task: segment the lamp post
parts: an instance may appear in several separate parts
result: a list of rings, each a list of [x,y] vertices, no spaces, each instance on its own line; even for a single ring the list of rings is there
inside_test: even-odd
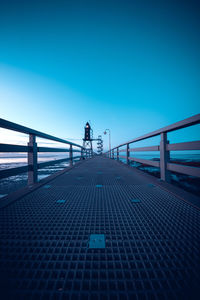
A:
[[[108,131],[109,135],[109,149],[110,159],[111,157],[111,136],[110,129],[106,129],[104,132],[104,135],[106,135]]]

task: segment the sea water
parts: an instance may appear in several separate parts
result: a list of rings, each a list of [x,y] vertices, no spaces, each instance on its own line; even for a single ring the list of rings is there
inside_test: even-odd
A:
[[[0,198],[4,195],[15,191],[20,188],[24,187],[27,185],[28,175],[26,171],[25,173],[19,174],[15,176],[11,176],[7,178],[4,178],[0,180]],[[4,153],[0,154],[0,170],[15,168],[28,165],[27,164],[27,154],[19,153],[9,153],[3,154]],[[63,169],[68,166],[69,166],[69,163],[66,159],[66,162],[56,163],[50,166],[47,166],[43,168],[38,170],[38,182],[42,179],[47,177],[55,172],[56,172]],[[59,159],[69,158],[68,153],[44,154],[42,153],[38,155],[38,163],[40,163],[50,161],[55,161]]]

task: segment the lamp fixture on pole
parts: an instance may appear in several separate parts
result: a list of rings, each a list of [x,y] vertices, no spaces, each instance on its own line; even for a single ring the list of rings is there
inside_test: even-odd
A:
[[[111,136],[110,129],[107,129],[104,131],[104,135],[106,135],[108,131],[109,135],[109,148],[110,158],[111,156]]]

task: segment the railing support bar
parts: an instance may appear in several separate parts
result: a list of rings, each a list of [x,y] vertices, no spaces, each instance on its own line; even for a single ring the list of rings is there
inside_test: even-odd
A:
[[[37,181],[38,174],[37,165],[37,149],[36,136],[31,134],[29,136],[29,141],[28,145],[29,149],[28,154],[28,185],[32,185],[36,183]]]
[[[83,148],[81,148],[81,160],[83,160]]]
[[[117,161],[119,161],[119,148],[117,148]]]
[[[128,166],[130,162],[129,159],[129,144],[127,144],[126,153],[126,160]]]
[[[70,145],[69,157],[70,159],[70,168],[73,164],[73,152],[72,145]]]
[[[167,140],[167,134],[168,133],[164,132],[162,133],[161,133],[160,150],[160,174],[161,180],[168,182],[170,182],[170,173],[167,169],[167,164],[170,160],[170,153],[171,152],[167,151],[167,145],[169,142]]]

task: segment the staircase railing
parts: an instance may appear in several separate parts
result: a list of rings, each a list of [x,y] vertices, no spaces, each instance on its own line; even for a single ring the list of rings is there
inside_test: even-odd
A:
[[[106,152],[105,155],[111,158],[116,157],[117,161],[121,158],[125,160],[128,165],[131,161],[138,162],[143,164],[160,168],[160,176],[161,180],[165,181],[170,182],[170,173],[171,171],[197,177],[200,177],[200,168],[198,167],[188,166],[183,164],[179,164],[170,162],[170,151],[195,150],[200,150],[200,141],[195,141],[178,143],[170,144],[167,135],[168,133],[174,131],[191,126],[195,125],[200,123],[200,113],[191,117],[178,122],[163,128],[157,130],[119,145],[111,149],[111,151]],[[160,144],[155,146],[142,147],[130,148],[130,145],[136,142],[151,138],[156,136],[160,136]],[[145,151],[156,151],[160,152],[160,160],[156,161],[154,160],[143,159],[134,157],[131,153],[138,152],[142,152]],[[126,155],[120,155],[118,154],[125,151]],[[124,145],[126,149],[119,149],[123,147]]]
[[[0,170],[0,179],[5,178],[23,173],[28,171],[28,185],[32,185],[38,181],[38,169],[41,169],[47,166],[53,165],[58,163],[65,162],[69,161],[69,165],[72,166],[74,161],[83,159],[88,157],[87,153],[82,146],[63,139],[58,138],[30,128],[22,126],[18,124],[2,119],[0,119],[0,128],[8,129],[14,131],[15,131],[29,135],[29,141],[27,145],[20,145],[4,144],[0,143],[0,152],[23,152],[28,153],[28,164],[25,166],[18,167]],[[60,152],[69,153],[69,157],[67,158],[60,159],[38,163],[38,154],[43,152]],[[43,147],[38,146],[36,140],[37,137],[46,139],[65,144],[69,146],[69,148]],[[80,156],[74,156],[73,153],[80,153]]]

